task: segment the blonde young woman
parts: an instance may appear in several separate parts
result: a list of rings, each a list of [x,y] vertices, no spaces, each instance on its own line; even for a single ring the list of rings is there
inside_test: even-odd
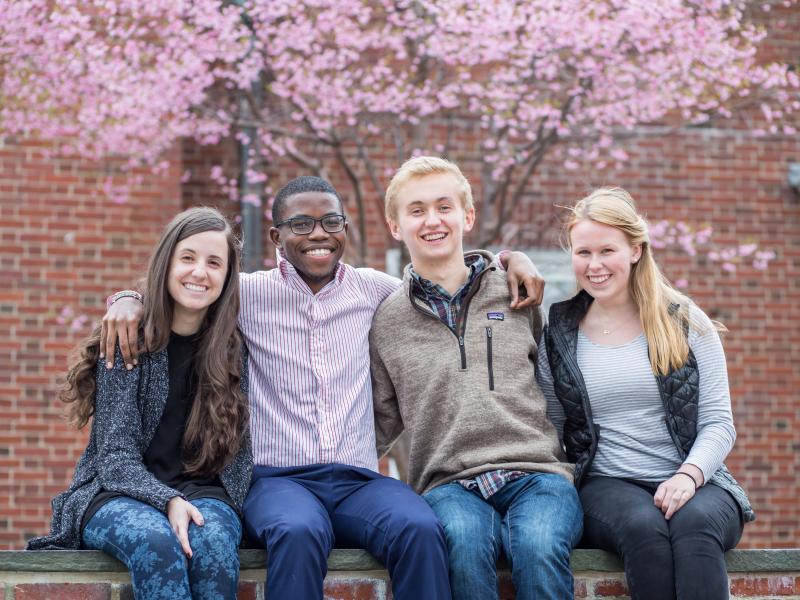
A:
[[[622,557],[632,599],[661,600],[729,597],[724,552],[739,543],[744,523],[755,518],[746,496],[723,464],[735,440],[724,352],[714,323],[687,297],[673,289],[660,272],[652,256],[647,223],[637,212],[632,197],[620,188],[601,188],[579,202],[572,210],[566,228],[573,269],[580,291],[571,299],[552,306],[539,360],[539,377],[570,459],[576,463],[575,478],[585,513],[583,545],[614,551]]]

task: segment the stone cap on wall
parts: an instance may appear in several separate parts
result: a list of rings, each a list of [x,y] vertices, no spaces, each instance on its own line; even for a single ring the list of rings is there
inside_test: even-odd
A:
[[[122,563],[100,551],[86,550],[46,550],[42,551],[0,551],[0,572],[128,572]],[[728,573],[742,572],[755,573],[800,571],[800,549],[747,549],[743,550],[731,550],[725,554]],[[345,549],[334,549],[328,558],[328,570],[333,571],[383,571],[384,567],[365,550]],[[601,550],[577,549],[572,552],[571,567],[573,571],[622,572],[622,564],[616,555]],[[265,565],[265,550],[244,549],[239,552],[241,569],[263,569]],[[507,568],[502,561],[499,567]]]

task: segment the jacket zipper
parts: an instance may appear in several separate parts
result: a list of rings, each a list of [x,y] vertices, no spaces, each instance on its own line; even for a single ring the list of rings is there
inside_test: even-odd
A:
[[[425,310],[418,306],[410,285],[408,291],[409,298],[413,307],[420,312],[434,319],[456,336],[459,346],[461,370],[466,370],[467,366],[464,336],[466,328],[467,312],[472,298],[479,289],[482,277],[490,270],[495,268],[491,266],[488,266],[478,274],[469,293],[462,304],[456,322],[456,332],[451,329],[429,310]]]
[[[493,359],[492,346],[492,326],[486,326],[487,358],[488,371],[489,383],[489,390],[494,391]]]

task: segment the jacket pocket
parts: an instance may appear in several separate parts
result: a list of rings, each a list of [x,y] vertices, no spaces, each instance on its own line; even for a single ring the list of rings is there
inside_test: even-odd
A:
[[[493,334],[491,326],[485,326],[486,334],[486,346],[489,387],[490,392],[494,390],[493,358],[492,345],[492,338]]]

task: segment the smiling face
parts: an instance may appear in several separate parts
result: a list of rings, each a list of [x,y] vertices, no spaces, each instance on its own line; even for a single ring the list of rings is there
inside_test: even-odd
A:
[[[611,303],[626,302],[630,299],[629,282],[632,266],[641,258],[641,245],[631,245],[624,233],[615,227],[585,219],[576,223],[570,231],[571,256],[573,269],[578,285],[597,300]]]
[[[199,325],[209,306],[218,299],[223,290],[228,270],[228,259],[229,251],[225,233],[220,231],[206,231],[188,237],[177,243],[171,257],[167,281],[167,289],[175,303],[174,308],[173,324],[191,322]]]
[[[416,269],[420,264],[430,264],[453,259],[463,260],[463,234],[471,230],[474,224],[475,214],[474,208],[465,210],[459,194],[459,187],[453,174],[444,172],[414,178],[403,184],[396,194],[395,211],[396,217],[387,219],[392,234],[394,238],[405,243]]]
[[[320,222],[316,222],[312,232],[306,235],[299,235],[292,232],[289,223],[270,229],[270,237],[273,243],[281,252],[287,261],[294,266],[300,276],[315,294],[333,279],[338,264],[346,247],[347,223],[342,231],[331,233],[324,230]],[[322,192],[302,192],[286,198],[281,221],[299,217],[308,217],[319,219],[325,216],[342,214],[342,207],[338,199],[333,194]]]

